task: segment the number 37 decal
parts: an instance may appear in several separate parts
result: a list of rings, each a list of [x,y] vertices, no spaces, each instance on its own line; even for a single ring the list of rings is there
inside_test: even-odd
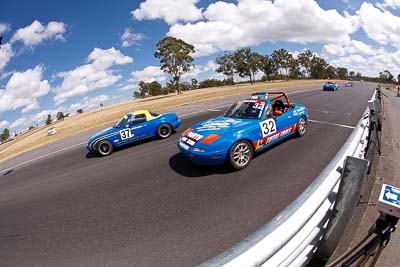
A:
[[[131,133],[130,129],[123,129],[125,130],[121,130],[120,133],[121,140],[123,140],[127,139],[131,137]]]
[[[261,129],[261,130],[263,137],[265,137],[274,133],[277,131],[275,120],[271,118],[261,122],[259,122]]]

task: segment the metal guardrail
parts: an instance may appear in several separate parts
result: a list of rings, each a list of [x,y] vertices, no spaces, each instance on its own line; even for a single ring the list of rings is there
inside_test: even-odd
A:
[[[200,265],[204,267],[209,266],[302,266],[308,263],[317,249],[320,241],[324,236],[337,199],[343,169],[347,157],[365,159],[370,145],[371,127],[377,119],[376,113],[381,109],[379,90],[378,97],[376,91],[369,102],[369,106],[348,139],[330,163],[306,190],[286,208],[271,220],[245,239],[228,250]]]

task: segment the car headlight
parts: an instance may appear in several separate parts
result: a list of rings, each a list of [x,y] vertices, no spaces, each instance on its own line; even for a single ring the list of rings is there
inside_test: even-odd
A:
[[[204,153],[205,151],[205,149],[199,148],[194,148],[193,151],[195,152]]]

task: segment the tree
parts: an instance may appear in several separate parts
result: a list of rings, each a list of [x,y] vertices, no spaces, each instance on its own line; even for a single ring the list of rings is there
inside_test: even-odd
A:
[[[149,94],[149,87],[148,83],[144,82],[145,81],[140,81],[138,85],[139,87],[139,89],[138,90],[134,92],[134,98],[138,99],[147,97]]]
[[[197,79],[193,78],[192,80],[191,78],[191,88],[193,89],[197,89],[199,87],[199,83]]]
[[[288,71],[294,59],[291,53],[290,53],[285,49],[281,48],[283,49],[275,50],[273,51],[272,56],[273,59],[278,68],[283,68],[285,71],[285,75],[287,80],[288,78]]]
[[[389,82],[393,82],[394,78],[394,76],[389,72],[391,71],[386,70],[384,71],[379,73],[379,77],[384,81]]]
[[[308,48],[307,50],[306,50],[298,55],[297,59],[299,63],[304,69],[306,73],[306,77],[310,78],[313,54]]]
[[[397,80],[400,84],[400,74],[398,74],[397,76]]]
[[[355,75],[355,72],[354,71],[350,71],[349,74],[350,78],[353,79],[354,79]]]
[[[159,82],[155,81],[149,83],[142,81],[140,81],[139,85],[138,83],[139,89],[133,93],[133,97],[137,99],[144,98],[148,96],[154,96],[163,94],[163,91],[162,86]]]
[[[336,68],[330,65],[328,67],[327,65],[326,72],[326,78],[331,79],[336,79],[337,77]]]
[[[278,70],[278,69],[273,59],[268,55],[266,55],[261,58],[260,70],[261,70],[265,75],[268,81],[271,81],[272,77],[277,74]]]
[[[181,90],[183,91],[187,91],[191,89],[191,84],[187,82],[182,82],[180,85]]]
[[[51,114],[48,114],[48,116],[45,122],[46,125],[50,125],[52,123],[52,119]]]
[[[4,133],[0,134],[0,140],[2,141],[6,141],[10,136],[10,132],[8,128],[4,128],[3,132]]]
[[[356,73],[356,78],[357,80],[361,80],[362,76],[363,75],[359,72]]]
[[[255,52],[252,52],[250,48],[248,47],[244,47],[246,48],[241,48],[236,50],[233,55],[233,60],[235,68],[235,70],[241,78],[249,77],[250,79],[251,84],[255,84],[255,75],[256,73],[259,69],[261,65],[262,56]]]
[[[328,64],[324,59],[314,55],[311,62],[310,74],[311,78],[317,79],[321,79],[325,77],[326,75],[326,69],[328,65]]]
[[[60,111],[56,114],[57,120],[61,120],[65,117],[63,112]]]
[[[79,115],[80,114],[83,113],[83,109],[81,108],[76,111]]]
[[[171,76],[170,83],[174,85],[176,91],[180,94],[181,92],[179,87],[180,81],[182,74],[189,71],[193,65],[191,64],[193,60],[191,54],[195,52],[193,45],[187,43],[180,39],[177,39],[173,37],[166,37],[157,42],[157,49],[154,54],[155,58],[160,58],[161,70],[167,73]]]
[[[31,125],[31,127],[30,125],[28,130],[31,130],[35,128],[35,127]]]
[[[297,79],[302,76],[302,74],[300,70],[300,65],[298,60],[297,59],[293,59],[290,63],[289,72],[289,77],[292,79]]]
[[[150,96],[155,96],[160,95],[164,92],[162,90],[162,86],[158,81],[154,81],[148,84],[148,92]]]
[[[343,67],[340,67],[336,68],[336,71],[338,78],[344,80],[348,78],[348,69]]]
[[[232,82],[233,85],[233,78],[235,71],[235,64],[233,59],[233,55],[230,53],[224,53],[224,55],[218,56],[216,59],[215,63],[219,65],[219,66],[215,71],[219,73],[222,73],[228,77]]]

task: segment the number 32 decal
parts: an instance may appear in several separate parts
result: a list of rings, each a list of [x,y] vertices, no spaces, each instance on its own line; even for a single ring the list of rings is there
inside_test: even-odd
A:
[[[131,137],[131,133],[130,129],[123,129],[125,130],[121,130],[120,133],[121,140],[123,140],[127,139]]]
[[[271,118],[272,119],[268,119],[259,123],[261,128],[261,130],[263,137],[265,137],[274,133],[277,131],[275,120]]]

